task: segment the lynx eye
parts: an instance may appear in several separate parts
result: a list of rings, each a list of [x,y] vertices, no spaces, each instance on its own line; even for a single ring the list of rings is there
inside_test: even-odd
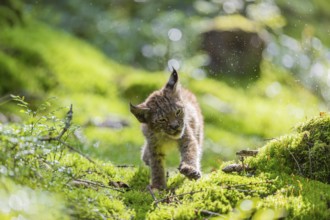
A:
[[[166,121],[167,123],[167,119],[165,118],[161,118],[160,120],[159,118],[159,122],[165,123]]]
[[[182,110],[180,109],[179,108],[176,112],[176,116],[180,116],[182,114]]]

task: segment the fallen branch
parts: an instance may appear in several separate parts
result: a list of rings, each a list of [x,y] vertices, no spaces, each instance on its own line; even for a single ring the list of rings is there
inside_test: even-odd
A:
[[[89,180],[77,179],[73,179],[71,182],[74,184],[78,185],[91,186],[95,186],[109,189],[124,193],[124,191],[116,188],[110,187],[98,182],[94,182]]]
[[[206,210],[195,210],[195,211],[200,213],[202,215],[206,215],[211,217],[214,216],[224,216],[218,213]]]
[[[244,165],[244,166],[241,164],[231,164],[227,166],[222,169],[223,172],[228,173],[235,172],[250,171],[254,171],[255,169],[248,166],[249,165]]]
[[[109,186],[114,186],[116,188],[126,188],[124,189],[128,190],[130,189],[129,185],[123,182],[119,181],[114,181],[110,180],[109,182]]]
[[[117,165],[114,167],[121,168],[133,168],[136,166],[132,165],[127,165],[123,164],[125,165]]]
[[[88,185],[88,183],[75,180],[71,180],[67,182],[71,182],[72,185],[78,186],[91,187],[96,190],[96,186],[93,185],[92,187],[89,183]]]
[[[181,197],[187,195],[192,195],[196,193],[204,192],[206,190],[198,190],[200,191],[195,191],[179,194],[175,195],[171,195],[167,196],[164,198],[157,200],[153,199],[155,200],[155,204],[157,205],[159,203],[167,201],[170,201],[171,199]]]
[[[238,187],[242,187],[255,185],[268,184],[273,183],[277,180],[276,179],[274,180],[268,180],[260,182],[253,182],[245,184],[228,185],[220,186],[221,188],[229,190],[234,190],[245,193],[251,193],[258,192],[258,190],[247,189],[237,188]]]
[[[246,186],[255,185],[268,184],[273,183],[277,180],[276,179],[274,180],[269,180],[258,182],[252,182],[245,184],[228,185],[226,185],[223,187],[221,188],[228,189],[233,189],[231,188],[235,189],[235,187],[239,187]]]
[[[235,190],[239,192],[248,193],[254,193],[259,191],[256,190],[249,190],[234,188],[231,189],[234,190]]]
[[[237,152],[236,151],[236,155],[245,157],[250,156],[255,156],[257,155],[259,151],[257,150],[242,150]]]
[[[237,154],[235,155],[239,156],[239,160],[243,163],[241,164],[231,164],[223,168],[222,171],[226,173],[237,172],[242,172],[243,170],[244,174],[246,171],[254,171],[255,169],[256,168],[252,168],[247,165],[244,164],[244,158],[247,157],[251,156],[255,156],[257,155],[259,151],[257,150],[242,150],[235,153]]]

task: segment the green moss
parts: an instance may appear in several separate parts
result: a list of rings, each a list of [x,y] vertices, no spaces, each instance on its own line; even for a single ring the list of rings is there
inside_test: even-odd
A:
[[[252,159],[251,162],[255,166],[262,171],[273,172],[284,172],[288,174],[294,174],[328,183],[330,179],[330,171],[328,166],[330,162],[329,153],[330,155],[330,116],[325,115],[323,116],[314,118],[296,127],[296,133],[276,139],[270,142],[263,148],[261,150],[256,159]]]
[[[196,182],[188,181],[181,183],[175,191],[176,195],[185,195],[180,197],[174,197],[159,205],[147,215],[148,219],[155,219],[159,218],[170,219],[204,219],[207,211],[222,215],[221,219],[244,219],[253,217],[253,219],[264,219],[269,216],[273,215],[273,219],[286,217],[288,219],[327,219],[330,213],[327,207],[327,203],[329,200],[329,185],[324,184],[316,181],[312,181],[302,178],[285,175],[277,178],[271,182],[264,176],[248,178],[235,175],[230,175],[219,172],[215,172]],[[262,218],[267,213],[271,215]]]
[[[204,176],[196,181],[190,181],[176,171],[169,172],[168,191],[154,193],[156,197],[156,202],[146,188],[149,183],[150,173],[146,167],[117,167],[112,164],[97,160],[93,163],[75,152],[69,152],[65,146],[55,142],[47,142],[38,140],[41,134],[49,134],[49,131],[60,132],[63,122],[51,114],[43,120],[39,120],[32,115],[28,124],[0,126],[0,166],[2,174],[11,179],[17,184],[23,184],[32,189],[46,191],[61,197],[67,215],[74,219],[100,219],[104,218],[119,219],[203,219],[213,213],[229,219],[236,218],[240,219],[249,218],[262,219],[266,214],[289,219],[327,219],[330,215],[327,204],[330,200],[330,185],[291,174],[290,169],[286,169],[286,157],[274,157],[269,164],[263,162],[263,151],[255,158],[251,159],[249,163],[260,166],[259,173],[254,177],[241,176],[237,174],[225,174],[218,169]],[[327,141],[328,136],[313,130],[318,129],[327,132],[329,116],[325,116],[308,121],[297,128],[303,135],[308,131],[311,136],[320,139],[325,138]],[[281,142],[270,141],[272,156],[280,153],[284,146],[296,146],[304,139],[304,135],[282,137]],[[77,149],[82,146],[70,135],[65,135],[64,140]],[[114,182],[130,186],[127,192],[124,187],[114,189]],[[52,122],[52,127],[48,127],[48,121]],[[70,128],[68,134],[74,133]]]
[[[237,30],[235,29],[243,30],[247,32],[259,32],[261,28],[259,24],[240,15],[230,15],[228,16],[220,16],[215,18],[213,22],[213,26],[212,28],[216,30]]]

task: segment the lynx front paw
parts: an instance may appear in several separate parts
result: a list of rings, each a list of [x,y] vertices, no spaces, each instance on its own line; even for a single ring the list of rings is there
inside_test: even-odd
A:
[[[166,189],[166,188],[158,186],[148,185],[147,188],[148,191],[152,193],[158,193]]]
[[[181,173],[187,177],[187,178],[192,179],[199,179],[201,176],[201,172],[197,170],[191,166],[187,165],[181,165],[179,168],[180,173]]]
[[[158,191],[165,190],[166,189],[166,185],[162,184],[152,183],[154,184],[148,185],[148,188],[152,189],[152,191]]]

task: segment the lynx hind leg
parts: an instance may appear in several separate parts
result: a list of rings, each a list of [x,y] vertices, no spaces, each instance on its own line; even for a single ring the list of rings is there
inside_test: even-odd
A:
[[[142,148],[142,159],[148,167],[149,165],[150,167],[150,154],[149,150],[145,144]]]
[[[188,178],[191,179],[198,179],[201,177],[200,166],[200,152],[199,146],[196,140],[192,140],[188,139],[189,140],[183,140],[180,146],[181,156],[181,162],[179,167],[179,171]]]

